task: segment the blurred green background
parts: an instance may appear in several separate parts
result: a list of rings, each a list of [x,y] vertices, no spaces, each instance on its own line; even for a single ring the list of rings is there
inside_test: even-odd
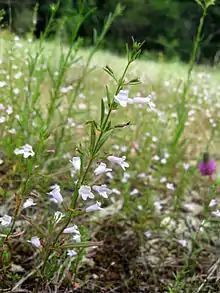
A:
[[[85,6],[88,11],[95,7],[96,11],[87,19],[80,30],[80,34],[84,39],[84,46],[91,46],[93,42],[93,30],[101,31],[104,20],[110,12],[114,11],[115,6],[120,2],[124,8],[123,15],[114,22],[102,46],[106,49],[119,53],[124,52],[124,46],[125,42],[131,42],[131,37],[133,37],[138,41],[145,41],[144,48],[144,55],[151,59],[157,59],[159,55],[167,59],[173,58],[188,61],[192,49],[192,45],[202,12],[201,7],[193,0],[123,0],[119,1],[113,0],[85,0]],[[220,55],[220,1],[216,0],[216,5],[211,7],[208,14],[202,36],[202,40],[196,62],[214,64],[218,63]],[[12,30],[21,35],[27,33],[30,29],[32,25],[32,11],[37,2],[30,0],[0,0],[0,8],[5,9],[5,17],[4,26],[7,28],[10,13],[12,16]],[[77,16],[77,11],[79,4],[77,0],[61,0],[61,4],[57,19],[58,25],[50,35],[51,38],[60,33],[68,43],[69,38]],[[39,37],[45,28],[51,12],[51,4],[57,1],[39,1],[36,37]],[[65,27],[62,26],[65,19]],[[58,29],[62,27],[62,33]],[[9,9],[9,1],[11,9]]]

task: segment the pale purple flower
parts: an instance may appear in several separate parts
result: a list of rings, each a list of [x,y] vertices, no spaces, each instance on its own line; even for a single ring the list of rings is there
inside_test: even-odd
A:
[[[32,198],[29,198],[24,202],[23,207],[24,209],[28,208],[28,207],[37,205],[33,200]]]
[[[103,209],[101,207],[101,203],[97,201],[96,204],[94,204],[86,208],[86,212],[91,212]]]
[[[214,199],[212,199],[209,204],[209,207],[212,207],[216,205],[217,203],[218,202]]]
[[[154,208],[155,206],[156,210],[160,211],[162,208],[161,202],[157,201],[154,202]]]
[[[167,183],[166,185],[167,189],[174,191],[175,189],[174,184],[172,183]]]
[[[91,187],[86,185],[84,186],[82,185],[79,190],[79,194],[82,198],[83,200],[87,200],[87,198],[93,199],[94,197],[94,195],[91,191]]]
[[[181,239],[180,240],[176,240],[177,242],[185,248],[189,247],[188,246],[188,244],[187,240]]]
[[[72,241],[76,242],[77,243],[81,242],[81,235],[80,234],[76,234],[72,237]]]
[[[13,113],[13,109],[11,105],[8,105],[7,110],[6,108],[6,113],[9,115]]]
[[[112,189],[112,193],[117,194],[115,195],[120,195],[121,193],[118,189],[114,188]]]
[[[78,253],[74,250],[67,250],[67,256],[72,257],[76,256],[77,254]]]
[[[12,134],[16,134],[16,129],[12,128],[14,129],[10,129],[9,128],[8,133]]]
[[[76,225],[72,225],[74,226],[64,229],[63,233],[68,234],[80,234],[79,230],[78,232],[78,227]]]
[[[2,226],[7,226],[11,224],[12,218],[11,216],[5,215],[2,217],[0,217],[0,222]]]
[[[215,210],[217,211],[213,211],[212,214],[213,215],[219,217],[220,217],[220,210]]]
[[[99,193],[102,197],[107,198],[108,198],[108,194],[109,196],[112,192],[111,190],[107,188],[107,185],[103,185],[99,186],[95,185],[92,187],[93,190]]]
[[[81,163],[80,157],[73,157],[69,162],[71,163],[73,170],[73,171],[77,172],[80,171]]]
[[[145,237],[149,238],[150,236],[151,238],[152,233],[148,230],[147,229],[144,233]]]
[[[190,168],[190,164],[184,163],[183,166],[186,171]]]
[[[31,243],[33,246],[37,248],[41,247],[40,239],[36,236],[33,236],[30,241],[29,239],[27,242]]]
[[[146,97],[142,98],[144,97],[134,97],[132,100],[134,104],[150,104],[151,102],[152,96],[150,96]]]
[[[125,163],[126,158],[124,155],[122,158],[114,156],[108,156],[107,159],[111,162],[116,163],[120,165],[125,172],[125,169],[129,167],[129,165],[126,161]]]
[[[106,164],[101,162],[99,166],[94,170],[94,174],[97,176],[103,173],[110,172],[113,170],[109,168],[106,168]]]
[[[167,180],[167,178],[165,177],[161,177],[160,182],[161,183],[165,183]]]
[[[63,202],[63,198],[60,192],[60,186],[56,184],[50,187],[51,189],[52,190],[48,193],[47,194],[52,196],[52,199],[51,200],[58,204],[61,204]]]
[[[130,195],[134,196],[132,195],[136,195],[140,192],[139,191],[138,189],[134,189],[130,192]]]
[[[15,154],[17,155],[22,154],[24,158],[28,158],[30,156],[34,156],[35,154],[33,150],[31,145],[27,144],[26,144],[20,148],[16,148],[14,151]]]
[[[129,92],[128,90],[122,90],[114,97],[114,101],[119,104],[123,107],[126,107],[130,99],[128,98]]]
[[[0,81],[0,88],[1,88],[7,85],[8,84],[4,81]]]
[[[7,119],[3,116],[1,116],[0,119],[0,123],[4,123],[6,120]]]
[[[59,223],[62,218],[66,216],[62,213],[58,211],[57,210],[54,214],[54,220],[56,224]]]

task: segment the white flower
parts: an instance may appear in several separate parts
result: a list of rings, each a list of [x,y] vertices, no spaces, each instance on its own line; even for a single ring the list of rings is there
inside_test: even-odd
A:
[[[10,129],[9,128],[8,133],[12,134],[16,134],[16,129],[12,128],[14,129]]]
[[[94,198],[94,195],[91,191],[91,187],[86,185],[84,186],[82,185],[79,190],[79,194],[82,198],[83,200],[87,200],[88,196],[91,200],[92,199]]]
[[[76,225],[72,225],[74,226],[64,229],[63,233],[68,234],[75,234],[73,233],[78,234],[80,235],[80,231],[79,233],[78,228]]]
[[[183,166],[185,170],[188,170],[190,167],[190,165],[186,163],[184,163]]]
[[[176,240],[178,243],[184,247],[188,247],[188,242],[185,240]]]
[[[107,159],[111,162],[113,162],[118,164],[123,168],[121,169],[125,170],[125,168],[129,167],[129,165],[126,161],[125,163],[126,158],[124,155],[122,158],[113,156],[108,156]]]
[[[58,204],[61,204],[63,202],[63,198],[60,192],[60,188],[59,185],[56,184],[50,187],[52,190],[48,193],[47,194],[52,196],[52,199],[51,200]]]
[[[75,234],[72,239],[72,241],[77,242],[77,243],[81,242],[81,235],[79,234]]]
[[[145,237],[149,238],[150,236],[151,238],[152,233],[150,231],[146,230],[144,233]]]
[[[0,221],[2,226],[6,226],[10,225],[11,221],[12,221],[12,217],[7,215],[2,216],[4,217],[0,217]]]
[[[77,254],[77,252],[73,250],[67,250],[67,256],[72,257],[76,256]]]
[[[99,166],[94,170],[94,174],[97,176],[103,173],[110,172],[113,170],[109,168],[106,168],[106,164],[101,162]]]
[[[161,160],[161,164],[166,164],[167,162],[168,161],[164,158],[162,159]]]
[[[8,84],[4,81],[0,81],[0,88],[1,88],[7,85]]]
[[[174,184],[172,183],[167,183],[166,185],[167,189],[174,191],[175,189]]]
[[[107,188],[107,185],[103,185],[99,186],[95,185],[92,187],[93,190],[99,193],[102,197],[107,198],[108,198],[108,194],[109,196],[112,192],[111,190]]]
[[[149,96],[144,98],[142,97],[137,97],[133,98],[133,103],[138,104],[149,104],[151,102],[151,98],[153,97]]]
[[[103,209],[101,207],[101,203],[97,201],[96,204],[94,204],[86,208],[86,212],[91,212]]]
[[[81,166],[81,162],[80,157],[73,157],[69,162],[71,163],[73,168],[77,171],[79,171]]]
[[[4,163],[4,159],[3,161],[0,157],[0,165]]]
[[[22,75],[22,74],[23,73],[19,72],[15,74],[14,77],[15,79],[19,79]]]
[[[36,204],[33,200],[32,198],[29,198],[24,202],[23,207],[25,209],[31,206],[35,206]]]
[[[165,183],[167,181],[166,177],[161,177],[160,182],[161,183]]]
[[[4,123],[6,120],[7,119],[3,116],[1,116],[0,119],[0,123]]]
[[[143,209],[142,205],[138,205],[137,208],[139,211],[142,211]]]
[[[60,89],[60,92],[64,94],[67,93],[73,89],[74,88],[70,85],[71,86],[64,87]]]
[[[155,201],[154,204],[155,207],[159,212],[162,208],[162,206],[160,202],[159,201]]]
[[[30,241],[29,239],[27,242],[31,243],[31,244],[37,248],[41,247],[41,244],[39,238],[37,236],[33,236]]]
[[[212,212],[212,215],[219,217],[220,217],[220,210],[219,210]]]
[[[54,220],[56,224],[59,223],[59,222],[65,215],[62,213],[58,211],[56,211],[54,215]]]
[[[123,177],[121,180],[122,183],[126,183],[130,177],[130,174],[126,172],[124,172]]]
[[[34,156],[35,154],[33,150],[31,145],[27,144],[26,144],[20,148],[16,148],[14,151],[15,154],[17,155],[22,154],[24,158],[28,158],[30,156]]]
[[[160,160],[159,156],[156,155],[152,157],[153,160],[158,161]]]
[[[9,115],[13,113],[13,109],[11,105],[8,105],[7,110],[6,108],[6,113]]]
[[[17,95],[21,92],[20,91],[18,88],[14,88],[16,89],[13,89],[14,94]]]
[[[209,204],[209,207],[212,207],[216,205],[217,203],[215,199],[212,199]]]
[[[122,90],[114,97],[114,101],[119,104],[123,107],[126,107],[130,99],[128,97],[129,91],[127,90]]]
[[[139,190],[137,189],[133,189],[130,193],[130,195],[135,195],[139,193]]]
[[[113,193],[117,195],[120,195],[122,193],[120,191],[115,188],[113,188],[112,190],[112,194]]]

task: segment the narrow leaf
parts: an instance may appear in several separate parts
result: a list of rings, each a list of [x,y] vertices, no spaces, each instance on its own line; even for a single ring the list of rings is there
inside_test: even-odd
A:
[[[97,154],[100,149],[108,139],[112,133],[113,130],[112,129],[110,130],[106,132],[105,132],[100,140],[99,145],[98,143],[96,150],[96,152]]]
[[[93,121],[91,124],[91,128],[90,141],[90,146],[89,148],[91,155],[93,152],[96,141],[96,129],[95,124]]]
[[[109,90],[107,84],[106,87],[106,92],[108,104],[108,105],[110,109],[111,104],[111,100]]]
[[[105,112],[105,105],[103,99],[101,99],[101,113],[100,126],[102,129],[103,120],[104,122]]]
[[[85,248],[95,246],[103,246],[104,244],[104,242],[102,241],[98,242],[85,242],[71,243],[65,244],[59,247],[59,248],[63,249],[78,248]]]

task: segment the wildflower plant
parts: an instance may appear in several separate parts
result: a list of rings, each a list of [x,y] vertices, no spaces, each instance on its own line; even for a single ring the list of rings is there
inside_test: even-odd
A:
[[[14,213],[12,217],[6,214],[0,218],[1,226],[7,230],[3,242],[3,248],[7,249],[11,238],[15,237],[14,230],[17,218],[21,217],[31,224],[33,234],[25,241],[38,250],[42,261],[37,268],[35,272],[38,276],[35,292],[38,292],[42,282],[50,279],[55,272],[60,258],[77,258],[84,255],[84,251],[88,246],[103,245],[99,242],[88,242],[83,230],[76,225],[77,217],[83,214],[101,210],[102,198],[107,199],[112,192],[106,184],[98,185],[92,185],[92,178],[111,172],[114,164],[120,165],[123,170],[129,166],[124,155],[122,158],[109,154],[105,156],[101,155],[101,150],[113,132],[126,127],[130,122],[113,125],[112,112],[122,105],[121,97],[128,87],[139,83],[139,79],[126,80],[127,71],[132,63],[140,56],[141,44],[134,41],[130,50],[127,45],[127,64],[119,79],[109,66],[105,66],[105,71],[115,83],[115,90],[113,91],[106,85],[107,104],[102,98],[100,104],[100,121],[92,120],[86,122],[87,127],[91,129],[88,142],[82,143],[77,147],[78,157],[73,157],[70,161],[70,168],[73,182],[71,183],[74,191],[68,202],[63,198],[61,186],[57,183],[52,184],[46,195],[49,202],[55,206],[55,211],[48,211],[49,221],[46,225],[38,226],[36,220],[32,219],[29,210],[33,208],[37,209],[40,202],[46,203],[45,199],[40,199],[37,194],[32,193],[33,198],[27,196],[38,181],[43,179],[48,180],[43,170],[48,170],[51,154],[54,156],[53,160],[57,159],[62,149],[62,142],[65,135],[67,121],[74,113],[73,106],[83,86],[86,78],[90,70],[89,66],[92,58],[111,24],[121,12],[121,7],[117,6],[115,13],[109,16],[104,25],[103,32],[95,40],[95,46],[91,51],[81,74],[75,86],[63,87],[66,70],[79,61],[77,54],[82,39],[77,39],[78,29],[91,12],[85,14],[83,2],[79,12],[79,22],[75,27],[69,48],[67,52],[61,51],[60,58],[56,76],[50,64],[49,65],[43,53],[45,39],[53,26],[55,21],[55,16],[59,8],[60,2],[52,6],[51,19],[37,46],[35,56],[32,55],[29,49],[25,49],[24,54],[25,62],[13,82],[14,74],[13,69],[17,68],[14,64],[16,47],[20,47],[20,40],[16,36],[8,53],[10,78],[11,83],[7,88],[11,94],[11,104],[7,110],[9,114],[13,113],[14,119],[2,119],[2,124],[6,122],[2,135],[6,137],[5,130],[9,127],[16,131],[10,131],[12,135],[18,132],[15,141],[4,139],[3,146],[8,152],[7,156],[14,156],[17,160],[14,170],[14,174],[20,171],[21,184],[18,192],[15,197]],[[40,88],[42,81],[50,77],[52,87],[49,93],[49,101],[44,112],[40,104]],[[59,110],[64,94],[67,95],[67,113],[61,115]],[[24,79],[24,90],[16,85],[16,80],[22,77],[24,73],[28,77]],[[17,96],[24,96],[23,102],[21,106],[17,103]],[[93,202],[85,207],[84,203],[89,199]],[[54,268],[50,267],[49,274],[48,269],[53,259]],[[47,144],[56,146],[55,150]],[[93,165],[97,160],[99,165]],[[50,141],[52,136],[55,142]],[[53,123],[55,119],[59,124]],[[20,106],[22,111],[17,111]],[[7,87],[6,83],[1,87]]]

